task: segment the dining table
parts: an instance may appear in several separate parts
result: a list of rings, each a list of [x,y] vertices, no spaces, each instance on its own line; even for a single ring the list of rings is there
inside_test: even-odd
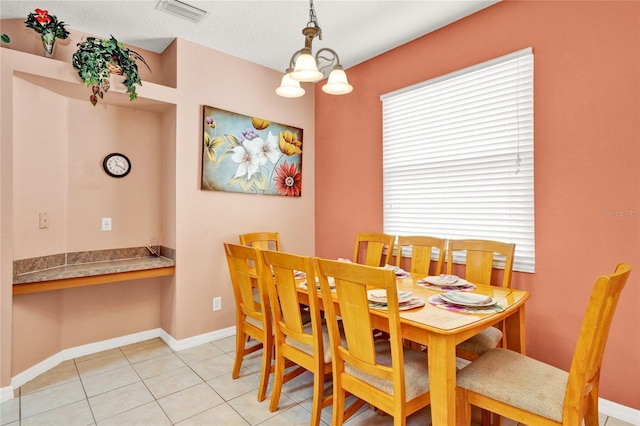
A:
[[[478,285],[471,283],[465,288],[459,290],[492,297],[495,303],[490,306],[480,307],[463,307],[446,303],[438,296],[454,289],[425,284],[423,274],[407,274],[397,278],[398,291],[411,292],[413,297],[423,301],[424,305],[411,309],[401,308],[400,313],[401,334],[403,338],[428,347],[428,374],[431,397],[431,417],[433,426],[450,426],[456,424],[456,345],[493,325],[502,324],[503,336],[503,347],[525,354],[525,303],[530,294],[523,290],[486,285]],[[371,307],[373,327],[387,332],[388,323],[385,319],[386,309]],[[304,300],[304,292],[301,288],[301,300]]]

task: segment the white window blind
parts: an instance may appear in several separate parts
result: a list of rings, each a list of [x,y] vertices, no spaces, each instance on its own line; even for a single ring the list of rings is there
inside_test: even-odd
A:
[[[428,235],[452,239],[472,238],[497,240],[516,244],[514,270],[535,272],[533,149],[533,53],[528,48],[497,59],[381,96],[383,111],[383,208],[384,232],[399,235]]]

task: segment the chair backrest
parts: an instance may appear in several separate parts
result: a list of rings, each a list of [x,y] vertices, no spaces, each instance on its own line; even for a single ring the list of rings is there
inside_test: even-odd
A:
[[[398,304],[398,295],[395,274],[393,270],[351,263],[316,258],[317,270],[319,275],[326,321],[330,337],[335,381],[340,374],[340,379],[345,390],[350,391],[349,386],[368,389],[367,393],[375,401],[394,399],[393,403],[389,402],[385,405],[393,404],[396,409],[391,412],[402,412],[397,404],[404,404],[406,398],[403,353]],[[386,289],[388,304],[388,326],[391,351],[391,366],[381,365],[377,359],[371,314],[367,294],[368,289]],[[362,374],[349,374],[345,369],[345,361],[350,366],[370,376],[393,382],[393,394],[387,394],[361,380]],[[333,300],[328,278],[334,277],[336,294],[346,347],[340,337],[337,312],[334,303],[328,303]],[[373,403],[381,409],[382,404]],[[349,376],[348,380],[341,380],[345,376]]]
[[[268,301],[267,290],[265,289],[262,277],[263,273],[263,264],[260,255],[260,250],[250,247],[228,243],[224,243],[226,255],[232,283],[236,305],[236,316],[239,323],[245,320],[245,316],[261,323],[265,329],[271,329],[271,315]],[[255,298],[254,288],[257,288],[257,292],[258,302]]]
[[[427,236],[398,236],[397,243],[396,266],[401,267],[402,261],[402,248],[411,246],[411,255],[409,272],[430,275],[432,254],[434,249],[438,250],[438,257],[435,271],[433,275],[440,275],[443,271],[447,240],[435,237]]]
[[[353,262],[370,266],[374,266],[378,267],[386,264],[390,264],[395,240],[395,235],[390,235],[382,233],[358,233],[356,238]],[[364,256],[361,255],[364,250]],[[386,247],[386,255],[384,252]]]
[[[324,352],[321,325],[321,318],[319,300],[315,278],[315,270],[312,258],[287,253],[272,251],[262,251],[264,281],[268,290],[275,327],[276,346],[283,344],[286,338],[293,339],[303,344],[314,347],[314,359],[323,359]],[[301,302],[296,281],[295,271],[306,272],[308,287],[309,311],[311,318],[312,334],[306,333],[303,329],[303,321],[300,309]]]
[[[496,253],[505,256],[505,262],[503,278],[501,286],[507,288],[511,287],[511,281],[515,249],[515,244],[489,240],[477,240],[466,239],[462,240],[449,240],[447,254],[447,274],[453,274],[453,256],[455,251],[466,251],[466,258],[465,279],[470,282],[478,284],[487,285],[491,284],[491,279],[493,271],[493,267],[494,257]]]
[[[569,373],[565,396],[563,411],[563,419],[569,419],[577,415],[581,420],[589,402],[585,400],[590,394],[592,390],[596,390],[596,395],[591,397],[596,398],[603,355],[611,324],[620,294],[626,283],[631,271],[631,265],[622,263],[617,265],[616,269],[613,274],[598,277],[594,285],[581,328]]]
[[[248,233],[239,235],[240,244],[256,248],[263,250],[271,250],[280,251],[280,237],[278,232],[257,232],[253,233]]]

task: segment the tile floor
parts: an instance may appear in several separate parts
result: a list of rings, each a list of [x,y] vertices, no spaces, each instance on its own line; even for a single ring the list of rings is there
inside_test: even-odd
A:
[[[174,353],[161,339],[154,339],[66,361],[29,382],[16,391],[16,397],[1,404],[0,425],[18,426],[43,425],[51,426],[94,425],[259,425],[264,426],[287,425],[309,425],[312,374],[306,373],[284,385],[279,411],[269,412],[269,398],[262,402],[256,400],[260,366],[260,350],[246,358],[239,379],[231,380],[235,337],[230,337]],[[349,420],[348,424],[373,426],[393,424],[392,417],[381,416],[365,407]],[[429,408],[416,413],[409,418],[408,425],[430,425]],[[629,426],[625,422],[601,416],[600,426]],[[323,409],[322,426],[331,424],[331,407]],[[505,420],[503,426],[516,426],[516,422]]]

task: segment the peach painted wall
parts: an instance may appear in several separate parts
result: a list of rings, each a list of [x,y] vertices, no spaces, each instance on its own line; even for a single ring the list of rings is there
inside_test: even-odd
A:
[[[628,262],[635,268],[621,299],[612,326],[602,370],[600,397],[640,410],[640,290],[640,144],[638,140],[640,133],[640,3],[620,1],[586,2],[504,1],[444,28],[347,70],[354,92],[340,98],[325,96],[316,86],[316,129],[318,148],[316,155],[316,255],[327,257],[351,257],[356,231],[382,231],[381,95],[435,77],[530,46],[535,55],[534,76],[536,274],[514,273],[513,286],[532,293],[527,306],[527,351],[530,356],[568,370],[589,295],[597,276],[613,271],[618,262]]]
[[[177,112],[177,132],[180,136],[176,144],[176,247],[177,251],[176,286],[171,296],[174,308],[164,312],[174,312],[171,325],[163,323],[163,328],[177,340],[235,324],[233,297],[222,241],[238,242],[238,234],[263,230],[281,232],[282,250],[310,255],[314,254],[314,206],[315,198],[314,175],[314,101],[313,90],[308,90],[307,95],[296,99],[287,99],[277,96],[274,91],[280,80],[280,73],[180,39],[177,41],[178,87],[182,96]],[[303,177],[302,198],[205,191],[199,189],[202,150],[201,145],[202,105],[212,106],[293,126],[303,129]],[[222,296],[222,311],[211,312],[213,296]]]
[[[71,31],[71,39],[56,47],[56,60],[42,58],[37,45],[16,43],[1,49],[2,135],[0,154],[1,185],[0,238],[0,323],[0,389],[9,385],[12,377],[62,350],[161,327],[178,341],[235,325],[233,295],[222,248],[224,241],[238,242],[237,234],[267,229],[280,232],[285,250],[312,255],[314,251],[314,92],[294,101],[278,97],[274,91],[281,79],[281,73],[181,40],[174,41],[159,58],[149,53],[160,77],[155,84],[144,81],[134,108],[118,106],[116,101],[92,107],[85,97],[88,93],[67,61],[82,34]],[[304,128],[303,197],[295,198],[200,191],[202,109],[203,104]],[[154,239],[177,250],[175,276],[11,297],[13,259],[77,250],[90,250],[144,244]],[[130,177],[109,180],[101,169],[102,150],[127,152],[134,163]],[[46,235],[31,218],[44,206],[56,217]],[[114,232],[106,236],[90,217],[113,217]],[[223,297],[223,310],[214,313],[211,309],[213,296]]]
[[[14,139],[21,142],[14,145],[13,165],[14,171],[14,259],[22,259],[58,253],[161,244],[160,227],[161,171],[159,142],[161,138],[161,114],[129,108],[100,105],[93,107],[86,101],[65,98],[40,86],[15,77],[14,90],[21,94],[14,102],[15,123]],[[102,159],[111,152],[124,153],[132,162],[131,174],[121,179],[110,178],[102,169]],[[38,229],[38,212],[49,212],[49,229]],[[100,231],[102,217],[112,218],[112,232]],[[33,110],[37,121],[35,126]]]

